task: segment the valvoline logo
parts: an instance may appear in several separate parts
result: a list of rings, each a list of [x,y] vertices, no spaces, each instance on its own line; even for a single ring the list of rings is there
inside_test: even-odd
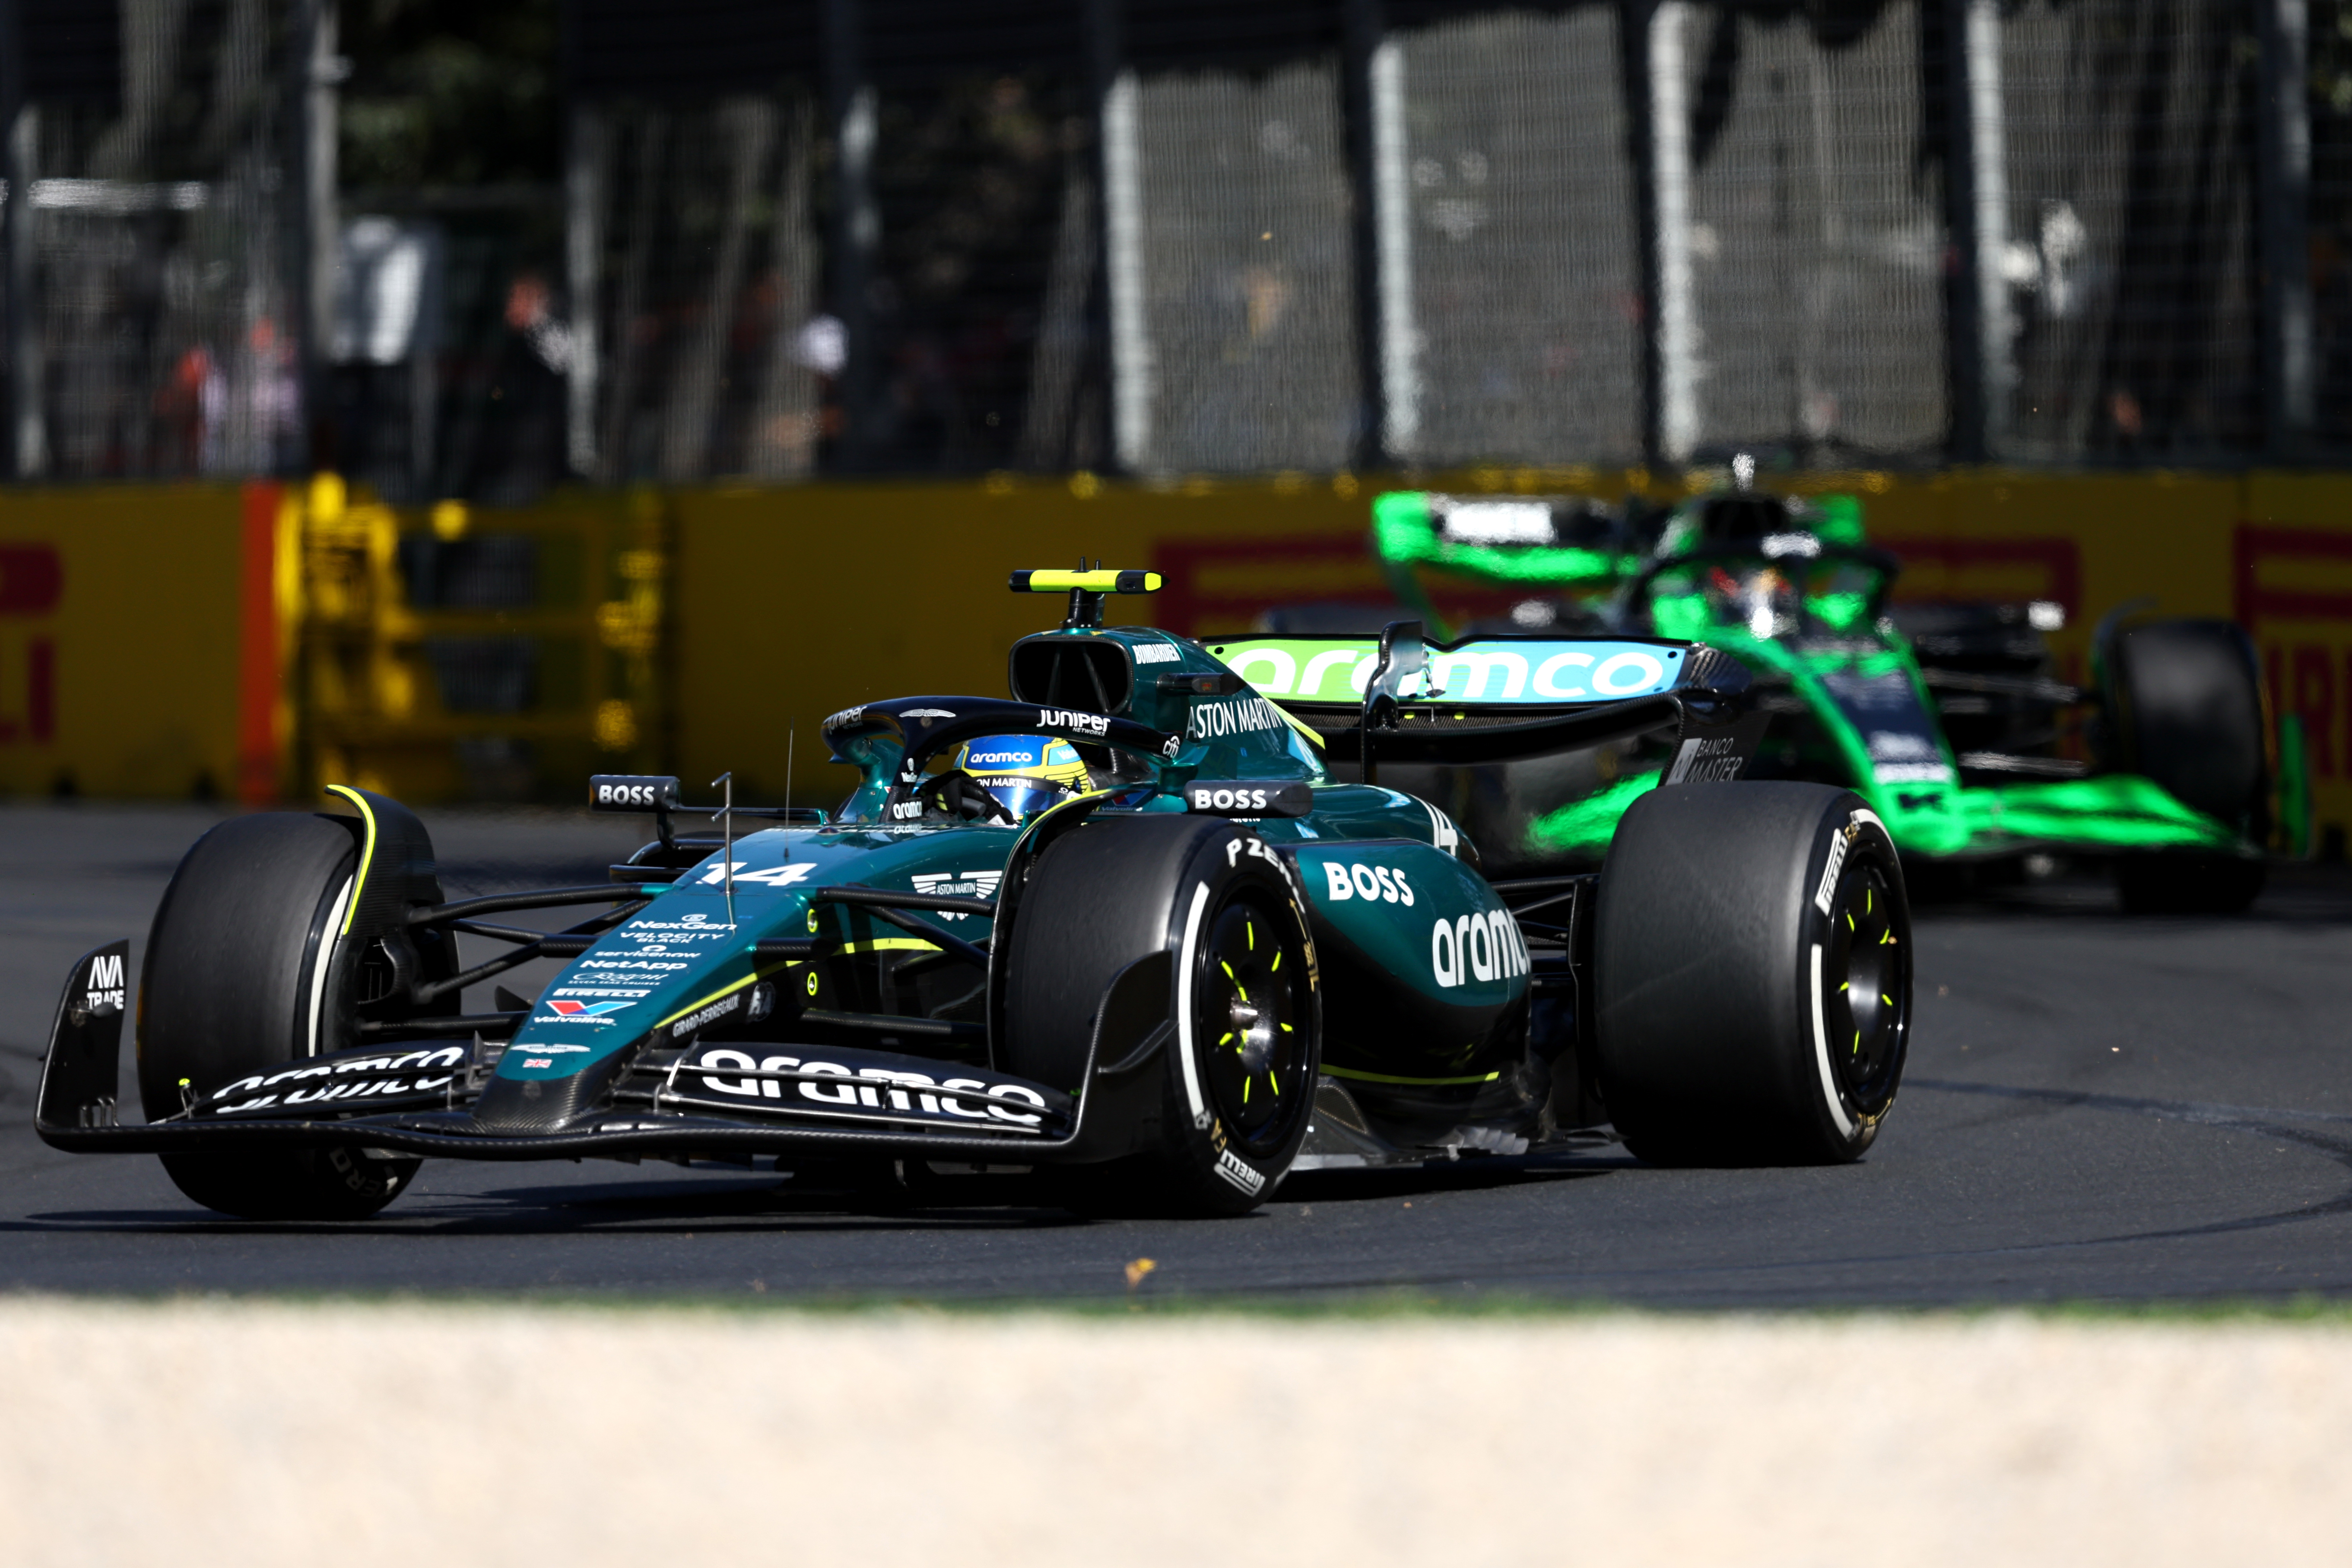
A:
[[[552,1011],[564,1017],[593,1017],[622,1009],[632,1004],[625,1001],[606,1001],[586,1004],[573,1000],[556,1000],[548,1004]]]

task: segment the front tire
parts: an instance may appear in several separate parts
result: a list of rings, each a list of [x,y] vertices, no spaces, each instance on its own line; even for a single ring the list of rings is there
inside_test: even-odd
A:
[[[1601,877],[1595,938],[1596,1050],[1603,1096],[1619,1133],[1640,1158],[1666,1164],[1828,1163],[1855,1160],[1871,1145],[1894,1100],[1907,1048],[1912,997],[1911,929],[1899,858],[1882,823],[1853,793],[1808,783],[1762,782],[1678,785],[1641,795],[1619,826]]]
[[[168,886],[151,928],[142,975],[137,1048],[142,1108],[150,1121],[161,1120],[222,1084],[316,1053],[334,1032],[329,1016],[348,1012],[352,1002],[329,983],[331,961],[352,888],[357,855],[352,834],[333,817],[267,813],[232,819],[210,830],[191,848]],[[271,1220],[352,1220],[373,1215],[404,1188],[422,1163],[339,1148],[175,1153],[158,1156],[174,1184],[198,1205],[239,1217]]]
[[[1058,1177],[1074,1208],[1097,1212],[1136,1210],[1209,1215],[1242,1215],[1261,1204],[1286,1173],[1307,1132],[1319,1068],[1319,997],[1305,908],[1283,864],[1255,834],[1228,822],[1172,816],[1091,822],[1053,843],[1032,868],[1013,929],[1005,982],[1006,1065],[1013,1073],[1075,1089],[1094,1035],[1095,1013],[1116,978],[1165,953],[1174,1035],[1161,1049],[1157,1113],[1143,1129],[1144,1152],[1109,1164],[1071,1167]]]

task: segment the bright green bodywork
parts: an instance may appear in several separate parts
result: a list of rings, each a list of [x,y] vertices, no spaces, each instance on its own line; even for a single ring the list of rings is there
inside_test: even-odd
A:
[[[2181,803],[2151,779],[2126,773],[1986,785],[1965,784],[1909,644],[1891,622],[1868,614],[1880,584],[1851,563],[1796,552],[1863,544],[1861,506],[1854,497],[1820,497],[1791,525],[1788,553],[1770,563],[1782,578],[1776,604],[1708,590],[1705,564],[1661,571],[1646,597],[1654,634],[1706,643],[1742,660],[1762,682],[1789,691],[1813,723],[1783,751],[1790,772],[1847,784],[1870,802],[1903,850],[1929,858],[1989,858],[2035,849],[2242,851],[2246,847],[2229,826]],[[1397,491],[1375,499],[1373,544],[1399,595],[1443,634],[1444,627],[1415,574],[1428,568],[1478,582],[1555,593],[1614,624],[1624,613],[1624,592],[1651,563],[1677,555],[1696,542],[1694,508],[1671,518],[1654,551],[1630,549],[1621,541],[1541,544],[1447,539],[1429,494]],[[1527,849],[1548,858],[1598,858],[1631,802],[1660,779],[1656,768],[1621,778],[1537,818],[1527,830]],[[1777,724],[1766,750],[1783,741],[1787,726]]]

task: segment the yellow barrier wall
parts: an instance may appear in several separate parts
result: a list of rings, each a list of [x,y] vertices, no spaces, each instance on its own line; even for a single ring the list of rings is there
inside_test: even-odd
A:
[[[1171,586],[1155,600],[1113,601],[1110,619],[1150,620],[1188,632],[1241,629],[1265,605],[1319,599],[1383,600],[1387,594],[1365,548],[1371,483],[1314,481],[1150,489],[1105,487],[1083,497],[1061,483],[845,487],[682,493],[676,497],[677,754],[691,788],[730,768],[749,796],[781,798],[789,730],[801,737],[793,798],[828,805],[846,790],[847,770],[823,763],[815,727],[824,714],[872,698],[952,690],[1001,695],[1010,642],[1059,618],[1054,600],[1015,598],[1002,586],[1011,567],[1074,563],[1081,555],[1162,571]],[[2322,826],[2352,824],[2352,477],[2147,473],[2039,474],[1982,469],[1912,479],[1879,473],[1808,474],[1790,489],[1861,493],[1872,537],[1906,558],[1902,598],[2052,600],[2066,607],[2066,627],[2050,637],[2061,678],[2086,680],[2093,632],[2101,615],[2144,597],[2164,614],[2238,616],[2263,648],[2274,711],[2302,712],[2312,735],[2315,816]],[[1454,488],[1671,499],[1680,488],[1613,469],[1488,471],[1445,481]]]
[[[1040,480],[683,491],[661,499],[674,554],[666,648],[669,733],[645,739],[674,757],[693,795],[731,768],[746,799],[832,805],[847,788],[847,771],[824,762],[818,727],[824,714],[862,700],[928,691],[1003,692],[1009,644],[1059,619],[1057,600],[1007,593],[1007,570],[1089,560],[1161,570],[1171,585],[1158,599],[1113,600],[1108,615],[1198,632],[1240,629],[1269,604],[1386,597],[1365,545],[1371,483],[1320,479],[1154,489]],[[220,485],[0,491],[0,791],[157,797],[296,788],[271,770],[290,721],[269,711],[268,658],[290,643],[268,619],[272,489]],[[2302,715],[2311,738],[2316,816],[2322,827],[2352,825],[2352,475],[2014,474],[1987,469],[1913,479],[1865,473],[1804,475],[1793,489],[1862,493],[1872,535],[1906,557],[1904,597],[2057,599],[2069,622],[2053,639],[2062,675],[2085,677],[2093,626],[2115,605],[2149,595],[2166,614],[2235,616],[2257,638],[2274,710]],[[1452,488],[1665,497],[1676,489],[1621,470],[1552,469],[1455,475]],[[512,518],[570,516],[586,499],[572,497]],[[797,726],[797,765],[786,784],[788,738]]]
[[[0,791],[19,795],[67,791],[116,797],[175,797],[236,792],[239,763],[242,491],[234,484],[0,491]]]
[[[1325,483],[1282,491],[1265,486],[1199,495],[1108,489],[1084,499],[1062,484],[1008,487],[887,485],[684,492],[673,498],[677,610],[672,635],[677,752],[689,798],[706,795],[705,782],[726,770],[736,773],[738,798],[776,804],[784,795],[789,739],[797,731],[793,801],[833,806],[856,781],[848,768],[826,763],[819,725],[827,714],[869,700],[919,693],[1003,695],[1008,648],[1019,637],[1059,623],[1064,606],[1059,595],[1013,595],[1005,582],[1012,568],[1072,565],[1083,555],[1118,567],[1159,566],[1171,546],[1230,547],[1302,538],[1325,552],[1272,585],[1286,598],[1377,591],[1378,578],[1363,551],[1367,496],[1337,494]],[[1111,599],[1106,619],[1192,628],[1193,611],[1182,595]]]

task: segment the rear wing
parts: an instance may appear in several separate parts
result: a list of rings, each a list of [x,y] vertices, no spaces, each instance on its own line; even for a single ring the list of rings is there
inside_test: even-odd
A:
[[[1580,638],[1490,636],[1428,645],[1423,673],[1407,678],[1398,698],[1406,704],[1442,702],[1448,710],[1548,708],[1620,701],[1663,694],[1692,684],[1694,668],[1711,689],[1720,689],[1722,658],[1704,645],[1652,638]],[[1289,707],[1356,709],[1364,699],[1381,651],[1379,638],[1254,636],[1205,641],[1206,649],[1263,696]]]
[[[1603,588],[1640,569],[1646,554],[1633,539],[1623,512],[1586,498],[1565,496],[1456,496],[1435,492],[1381,493],[1372,503],[1374,551],[1394,578],[1402,569],[1425,565],[1500,584]]]
[[[1265,698],[1324,727],[1323,748],[1335,760],[1361,760],[1370,783],[1380,761],[1474,764],[1580,749],[1625,736],[1671,729],[1682,747],[1706,741],[1705,753],[1737,770],[1759,741],[1763,716],[1750,712],[1748,671],[1736,660],[1707,645],[1652,638],[1568,638],[1537,636],[1494,636],[1427,645],[1416,622],[1391,624],[1381,638],[1252,637],[1203,639],[1205,648]]]

